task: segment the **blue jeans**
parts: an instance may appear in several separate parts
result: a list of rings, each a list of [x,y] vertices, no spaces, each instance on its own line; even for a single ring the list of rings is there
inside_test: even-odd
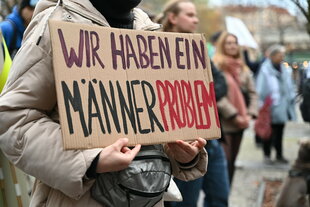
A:
[[[220,143],[216,140],[212,140],[207,143],[206,149],[208,153],[208,170],[204,177],[197,179],[193,181],[186,182],[176,179],[174,179],[183,197],[183,202],[174,202],[170,205],[173,207],[196,207],[200,190],[201,189],[205,192],[204,207],[228,207],[229,187],[229,181],[227,169],[227,163],[225,155]]]

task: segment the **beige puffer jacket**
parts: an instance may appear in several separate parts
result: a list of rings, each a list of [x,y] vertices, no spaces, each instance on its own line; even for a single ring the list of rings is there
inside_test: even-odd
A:
[[[101,149],[63,151],[61,131],[58,117],[52,59],[51,44],[48,23],[48,19],[74,22],[104,26],[109,26],[105,19],[92,5],[88,0],[65,0],[57,2],[57,0],[40,0],[36,8],[34,16],[24,35],[24,43],[15,57],[8,81],[0,97],[0,143],[1,149],[10,161],[25,172],[37,178],[34,188],[30,206],[67,207],[89,207],[102,206],[90,197],[89,189],[95,181],[85,179],[85,173],[93,160]],[[190,180],[203,176],[206,171],[207,159],[206,151],[202,151],[196,164],[188,169],[182,168],[170,155],[174,176],[183,180]],[[134,28],[138,30],[158,30],[159,25],[152,23],[145,13],[138,9],[134,9],[135,20]],[[156,206],[163,206],[163,201]]]

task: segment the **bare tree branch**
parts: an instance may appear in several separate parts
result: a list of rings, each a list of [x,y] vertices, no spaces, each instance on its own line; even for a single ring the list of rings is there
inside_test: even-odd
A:
[[[309,22],[310,18],[309,14],[306,10],[301,4],[299,0],[291,0],[300,10],[307,19]],[[308,4],[309,2],[309,0],[308,0]]]
[[[305,9],[302,5],[300,0],[290,0],[291,2],[295,4],[304,16],[306,17],[307,21],[306,26],[305,24],[308,33],[310,36],[310,0],[307,0],[308,6],[308,10]]]

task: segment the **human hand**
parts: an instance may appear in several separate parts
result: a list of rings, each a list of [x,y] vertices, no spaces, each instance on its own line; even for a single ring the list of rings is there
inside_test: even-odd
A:
[[[206,144],[206,140],[202,138],[198,138],[197,140],[190,143],[186,142],[182,140],[177,140],[176,142],[167,144],[169,152],[173,156],[175,160],[181,163],[188,163],[194,159],[197,155],[204,147]]]
[[[249,125],[250,121],[251,123],[252,117],[251,115],[247,115],[246,118],[246,119]]]
[[[127,168],[137,154],[140,150],[141,146],[140,144],[135,146],[132,150],[125,146],[129,143],[127,138],[121,138],[116,141],[116,142],[109,146],[104,148],[101,152],[99,156],[99,158],[96,170],[97,173],[111,172],[123,170],[123,169]]]
[[[241,115],[237,115],[234,120],[234,122],[237,126],[237,127],[241,129],[245,129],[249,127],[249,122],[248,118],[240,116]]]

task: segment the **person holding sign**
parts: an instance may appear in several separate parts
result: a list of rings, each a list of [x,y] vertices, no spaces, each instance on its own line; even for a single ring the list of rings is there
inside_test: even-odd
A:
[[[52,19],[65,22],[71,22],[77,25],[81,23],[91,25],[94,30],[99,27],[112,27],[142,30],[155,30],[161,27],[157,24],[153,23],[142,10],[134,8],[139,4],[141,0],[58,0],[39,0],[33,18],[25,32],[23,45],[14,59],[6,86],[0,97],[0,144],[1,148],[10,161],[25,172],[36,178],[30,206],[65,207],[96,207],[102,206],[91,197],[90,190],[94,183],[97,174],[119,171],[128,167],[141,148],[139,144],[134,147],[127,147],[129,141],[126,137],[119,139],[107,147],[83,150],[65,150],[61,132],[63,128],[59,123],[59,110],[57,103],[53,65],[53,53],[48,21]],[[196,141],[190,143],[180,140],[165,145],[165,152],[168,156],[172,167],[173,175],[183,180],[195,179],[206,174],[207,155],[204,149],[206,141],[199,137]],[[94,44],[92,49],[94,60],[98,63],[99,55]],[[163,207],[163,199],[155,205]],[[72,33],[72,38],[76,34]]]
[[[204,206],[219,206],[223,207],[228,206],[229,189],[229,185],[227,167],[227,163],[225,155],[219,140],[210,140],[205,147],[208,153],[208,171],[203,178],[201,178],[187,182],[175,178],[175,181],[183,196],[183,201],[170,203],[171,206],[176,207],[193,207],[197,206],[198,198],[200,190],[203,189],[204,193],[205,193]],[[168,32],[193,33],[196,31],[199,20],[197,16],[196,6],[189,0],[175,0],[168,2],[162,14],[158,15],[158,21],[163,24],[163,31]],[[216,68],[212,62],[211,63],[212,74],[214,80],[216,100],[219,101],[226,101],[222,99],[227,93],[227,86],[224,77],[220,71]]]

